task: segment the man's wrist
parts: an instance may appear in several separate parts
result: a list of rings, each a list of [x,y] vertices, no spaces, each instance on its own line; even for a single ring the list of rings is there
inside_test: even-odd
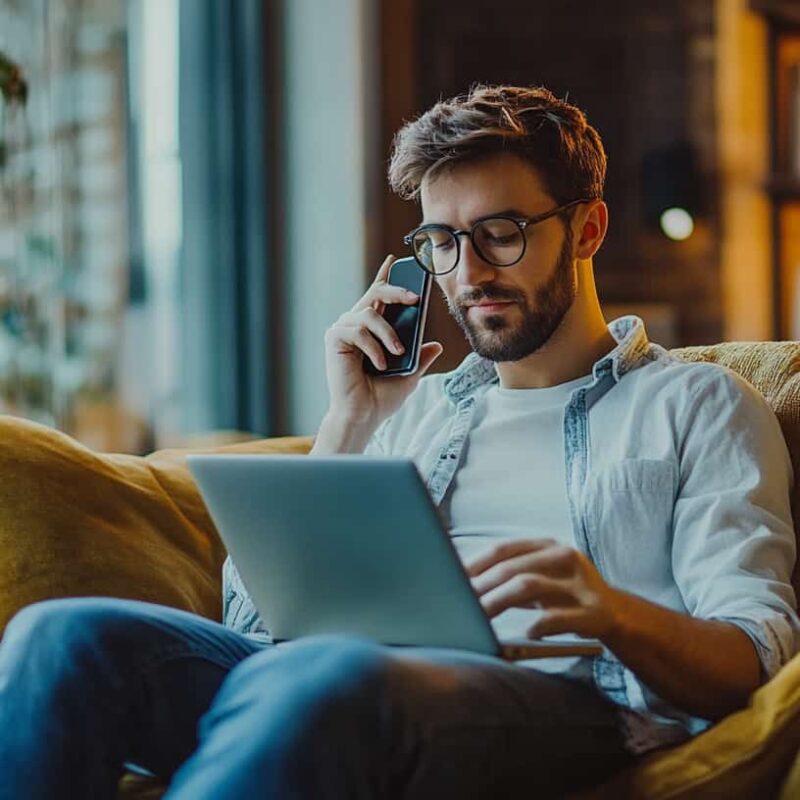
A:
[[[605,603],[606,609],[605,632],[601,639],[611,649],[622,644],[633,635],[631,623],[634,612],[635,597],[628,593],[610,586]]]
[[[362,453],[377,427],[374,421],[370,418],[356,418],[350,415],[329,411],[323,419],[310,454]]]

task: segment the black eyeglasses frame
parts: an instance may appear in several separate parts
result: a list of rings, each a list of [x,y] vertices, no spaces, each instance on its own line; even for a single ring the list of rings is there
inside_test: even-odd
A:
[[[519,262],[525,255],[527,248],[526,228],[537,224],[564,212],[577,205],[591,202],[598,198],[582,198],[565,203],[550,210],[527,218],[519,218],[511,216],[493,214],[477,219],[469,229],[454,229],[446,225],[437,223],[430,223],[417,227],[403,237],[404,244],[411,248],[413,256],[419,267],[432,275],[438,277],[448,274],[457,268],[460,258],[460,236],[465,235],[470,238],[473,248],[480,258],[490,265],[501,268],[513,266]],[[474,232],[478,225],[488,220],[501,219],[510,221],[516,224],[520,231],[523,241],[523,246],[520,254],[514,261],[507,264],[497,264],[486,258],[475,241]],[[424,265],[413,250],[412,243],[415,236],[422,231],[435,229],[444,230],[451,234],[456,243],[456,260],[451,268],[443,272],[435,272]]]

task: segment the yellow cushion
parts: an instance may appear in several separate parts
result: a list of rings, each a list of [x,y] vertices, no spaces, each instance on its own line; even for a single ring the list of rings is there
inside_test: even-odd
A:
[[[16,418],[0,416],[0,623],[0,633],[16,610],[38,600],[63,596],[104,595],[157,602],[217,619],[221,616],[220,569],[226,554],[187,470],[182,451],[162,451],[145,458],[126,455],[98,455],[58,431]],[[288,437],[217,448],[214,452],[306,452],[310,446],[310,439]]]
[[[800,655],[798,655],[771,680],[752,696],[748,708],[729,716],[701,735],[674,749],[652,753],[599,788],[592,791],[572,796],[569,800],[610,800],[624,797],[654,800],[692,800],[730,798],[738,800],[762,800],[776,795],[797,752],[800,741]]]
[[[791,768],[781,788],[779,800],[797,800],[800,796],[800,744],[797,745],[797,755],[794,760]]]

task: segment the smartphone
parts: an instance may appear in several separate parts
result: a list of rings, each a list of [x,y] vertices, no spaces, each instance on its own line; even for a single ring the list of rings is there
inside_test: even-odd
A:
[[[390,352],[379,342],[386,359],[387,366],[385,370],[378,370],[365,354],[364,367],[368,374],[382,376],[400,376],[412,374],[418,369],[419,359],[432,284],[432,276],[420,267],[413,257],[396,260],[391,266],[388,281],[392,285],[410,289],[420,297],[416,305],[386,304],[382,316],[392,327],[405,348],[403,353],[399,355]]]

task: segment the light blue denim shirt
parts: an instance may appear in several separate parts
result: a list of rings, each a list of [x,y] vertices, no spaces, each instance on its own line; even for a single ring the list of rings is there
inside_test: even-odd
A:
[[[693,617],[731,621],[751,638],[761,660],[763,680],[773,676],[800,648],[800,627],[790,577],[796,554],[789,499],[792,476],[790,460],[777,420],[760,393],[733,372],[713,364],[684,362],[648,341],[642,321],[626,316],[608,326],[618,346],[594,365],[590,382],[574,391],[565,409],[563,423],[567,497],[575,541],[611,585]],[[476,412],[488,388],[500,382],[493,362],[472,353],[451,373],[425,376],[400,410],[380,426],[365,452],[412,457],[446,518],[447,494],[459,465]],[[575,674],[584,673],[607,696],[631,712],[623,715],[629,748],[636,753],[698,733],[711,724],[672,707],[648,689],[607,649],[602,656],[582,660]],[[253,637],[268,640],[268,633],[246,592],[230,559],[223,568],[225,625]]]

